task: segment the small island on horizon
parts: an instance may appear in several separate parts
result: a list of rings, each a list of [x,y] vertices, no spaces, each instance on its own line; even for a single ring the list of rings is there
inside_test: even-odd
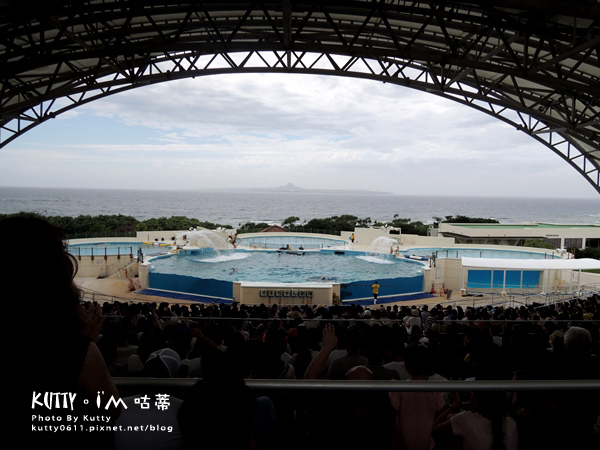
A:
[[[257,192],[298,193],[314,193],[337,194],[345,194],[354,195],[359,194],[374,195],[394,195],[393,193],[380,191],[360,190],[345,190],[323,189],[309,189],[296,186],[290,182],[287,185],[270,188],[247,188],[227,189],[230,191],[250,191]]]

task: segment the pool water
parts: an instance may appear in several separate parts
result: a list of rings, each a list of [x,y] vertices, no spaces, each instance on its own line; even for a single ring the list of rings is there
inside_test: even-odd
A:
[[[526,259],[560,258],[556,252],[535,252],[512,250],[449,248],[413,248],[402,252],[396,257],[388,253],[388,243],[381,249],[369,249],[365,251],[354,251],[349,247],[349,243],[339,239],[297,236],[261,236],[241,239],[237,249],[217,250],[210,247],[195,249],[182,249],[178,254],[170,253],[170,247],[158,243],[146,244],[139,242],[104,242],[69,245],[69,251],[75,255],[123,255],[132,253],[136,256],[140,253],[151,257],[148,280],[148,288],[226,299],[232,297],[233,283],[244,281],[270,283],[331,283],[340,285],[340,298],[344,301],[358,300],[372,297],[371,286],[375,280],[380,281],[384,295],[390,296],[425,292],[423,269],[431,265],[427,258],[459,258],[466,257]],[[470,271],[468,287],[496,285],[498,274]],[[523,274],[508,273],[506,280],[523,287],[536,286],[539,281],[539,273]],[[307,251],[302,255],[278,253],[275,249],[289,245],[294,251],[302,247]],[[423,258],[423,260],[408,259],[407,254]]]
[[[231,250],[217,251],[210,249],[203,249],[165,257],[154,258],[151,262],[150,273],[174,274],[233,282],[251,281],[268,282],[300,283],[311,282],[350,283],[361,280],[412,277],[422,274],[423,263],[384,255],[370,254],[362,252],[346,252],[339,254],[332,252],[307,252],[303,255],[285,254],[272,251]]]

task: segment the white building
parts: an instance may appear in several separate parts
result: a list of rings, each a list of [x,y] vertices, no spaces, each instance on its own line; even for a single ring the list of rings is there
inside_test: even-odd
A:
[[[582,249],[590,247],[600,247],[600,226],[592,225],[566,225],[539,223],[507,224],[470,223],[466,224],[446,223],[440,223],[438,235],[455,239],[457,244],[485,244],[500,245],[523,246],[527,240],[540,239],[549,243],[557,249],[569,249],[573,248]]]

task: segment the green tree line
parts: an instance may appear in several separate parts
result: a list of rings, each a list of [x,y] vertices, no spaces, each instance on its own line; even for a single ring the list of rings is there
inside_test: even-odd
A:
[[[223,225],[180,216],[153,218],[141,221],[131,216],[121,215],[99,215],[95,216],[83,215],[74,217],[66,216],[45,216],[30,212],[21,212],[12,214],[0,214],[0,220],[14,216],[29,216],[44,219],[63,230],[68,235],[79,235],[90,234],[110,236],[115,235],[134,235],[139,231],[153,231],[186,230],[192,227],[201,227],[209,229],[224,228],[233,228],[228,225]]]
[[[323,230],[333,234],[339,234],[343,231],[353,231],[357,227],[367,227],[371,226],[380,227],[387,226],[389,227],[400,228],[403,234],[413,234],[427,236],[429,225],[419,221],[413,221],[409,218],[400,218],[398,214],[395,214],[393,220],[385,222],[377,221],[373,222],[370,217],[362,218],[352,215],[330,216],[332,217],[313,219],[300,223],[300,218],[296,216],[291,216],[285,219],[282,223],[282,227],[286,230],[300,232],[304,231],[309,232],[314,232],[314,230]],[[441,223],[499,223],[496,219],[475,218],[459,215],[457,216],[446,216],[444,220],[438,217],[433,217],[435,226]],[[269,226],[267,223],[255,223],[249,222],[238,228],[239,233],[257,232]]]
[[[13,214],[0,214],[0,220],[12,216],[30,216],[42,218],[59,227],[68,235],[77,235],[92,234],[109,236],[117,234],[122,235],[128,234],[133,235],[139,231],[156,231],[185,230],[198,227],[209,229],[224,228],[231,230],[232,226],[209,222],[183,216],[152,218],[141,221],[131,216],[121,215],[80,215],[75,217],[65,216],[45,216],[31,212],[22,212]],[[324,232],[338,235],[343,231],[354,231],[355,227],[386,226],[400,228],[402,233],[407,234],[427,235],[428,225],[418,221],[412,221],[407,218],[400,218],[397,213],[392,220],[388,222],[372,221],[370,217],[360,218],[354,215],[337,215],[325,218],[316,218],[300,223],[300,218],[296,216],[291,216],[282,221],[282,227],[289,231]],[[464,216],[446,216],[445,220],[434,217],[436,224],[440,222],[481,223],[498,223],[492,219],[471,218]],[[238,233],[257,232],[271,225],[264,223],[248,222],[238,227]]]

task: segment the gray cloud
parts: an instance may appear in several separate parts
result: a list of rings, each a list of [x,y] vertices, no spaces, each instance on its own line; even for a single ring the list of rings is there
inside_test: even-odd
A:
[[[259,74],[206,77],[159,84],[126,92],[91,103],[35,132],[28,133],[0,152],[0,178],[5,185],[81,183],[86,186],[103,170],[102,184],[129,188],[134,173],[137,187],[193,189],[211,187],[266,187],[293,182],[300,186],[329,189],[370,189],[410,194],[481,195],[521,195],[525,188],[530,196],[596,196],[594,189],[571,168],[545,147],[506,124],[478,111],[432,95],[396,86],[363,80],[329,77]],[[569,184],[554,181],[569,178]],[[103,129],[94,129],[101,122]],[[17,174],[11,167],[20,167]]]

